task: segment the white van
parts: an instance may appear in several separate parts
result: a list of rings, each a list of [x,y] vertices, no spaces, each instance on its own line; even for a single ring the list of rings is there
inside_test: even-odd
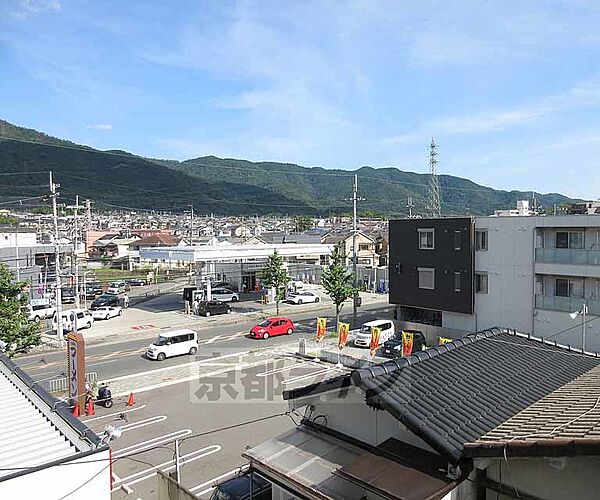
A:
[[[38,321],[42,319],[52,318],[56,312],[56,308],[51,304],[49,299],[32,299],[28,305],[27,308],[28,319],[31,321]]]
[[[393,320],[374,320],[363,324],[359,330],[355,330],[351,332],[351,337],[355,346],[360,347],[369,347],[371,339],[371,331],[372,327],[377,327],[381,329],[379,341],[379,345],[381,345],[386,341],[395,336],[395,328]]]
[[[162,362],[165,358],[184,354],[195,355],[198,348],[198,339],[197,334],[194,330],[188,329],[181,329],[168,332],[162,332],[152,344],[150,344],[146,352],[146,356],[151,359],[155,359]]]
[[[67,332],[72,331],[74,326],[73,321],[75,324],[78,331],[85,328],[91,328],[94,322],[94,319],[91,312],[86,309],[72,309],[61,312],[61,318],[63,332]],[[57,315],[55,314],[52,321],[53,330],[57,330]]]

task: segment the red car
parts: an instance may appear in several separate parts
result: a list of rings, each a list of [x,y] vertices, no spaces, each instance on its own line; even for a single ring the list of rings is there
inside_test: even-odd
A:
[[[265,319],[250,330],[250,337],[266,339],[272,336],[283,335],[285,334],[290,335],[294,332],[295,326],[290,319],[283,317],[270,317]]]

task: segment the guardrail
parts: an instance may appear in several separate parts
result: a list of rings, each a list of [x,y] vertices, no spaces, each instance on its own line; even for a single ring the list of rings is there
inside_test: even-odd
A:
[[[61,377],[55,379],[47,380],[40,383],[40,384],[45,391],[51,394],[59,393],[64,392],[68,390],[68,377]],[[97,372],[88,372],[85,377],[87,382],[92,386],[96,385],[98,378]]]

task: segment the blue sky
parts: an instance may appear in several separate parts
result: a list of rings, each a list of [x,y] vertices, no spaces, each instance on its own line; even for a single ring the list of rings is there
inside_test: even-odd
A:
[[[440,147],[440,172],[466,177],[497,188],[561,192],[573,196],[592,198],[600,197],[600,2],[588,1],[411,1],[388,0],[328,1],[166,1],[2,0],[0,7],[0,118],[101,149],[122,149],[148,156],[182,159],[206,155],[292,162],[310,166],[351,169],[366,165],[426,172],[429,139],[434,135]]]

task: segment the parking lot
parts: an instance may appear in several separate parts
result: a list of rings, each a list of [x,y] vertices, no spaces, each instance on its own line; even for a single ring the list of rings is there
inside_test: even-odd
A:
[[[95,417],[83,419],[100,434],[107,425],[119,426],[123,432],[121,437],[113,443],[113,498],[153,498],[156,487],[156,468],[168,473],[175,469],[175,439],[179,440],[179,453],[182,483],[197,496],[207,498],[211,493],[214,483],[232,476],[244,462],[240,455],[244,450],[288,429],[302,417],[298,415],[281,415],[288,409],[281,397],[282,390],[318,381],[343,372],[333,366],[295,358],[292,354],[295,347],[294,343],[288,343],[249,357],[238,359],[223,357],[212,358],[192,380],[153,388],[154,380],[146,378],[142,382],[151,386],[135,393],[135,406],[125,407],[126,396],[118,397],[112,409],[97,408]]]

